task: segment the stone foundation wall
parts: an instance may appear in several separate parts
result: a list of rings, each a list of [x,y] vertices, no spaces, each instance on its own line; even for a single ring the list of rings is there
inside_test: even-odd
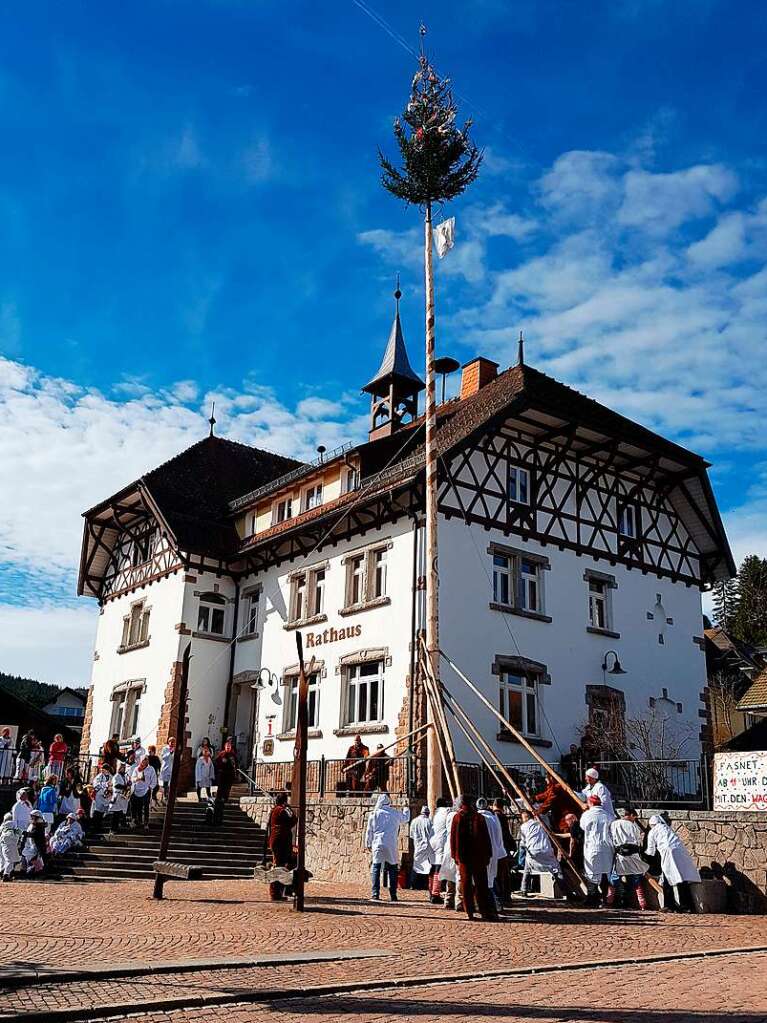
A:
[[[307,833],[306,866],[318,880],[359,883],[368,880],[370,868],[370,855],[364,845],[368,815],[375,803],[364,799],[350,799],[329,800],[307,804]],[[240,801],[241,808],[261,827],[266,828],[272,805],[271,801],[253,797],[243,797]],[[400,863],[409,856],[409,826],[401,825],[399,841]],[[422,802],[410,803],[411,817],[420,813]],[[395,799],[395,806],[403,805]]]
[[[707,811],[668,811],[667,815],[675,830],[691,852],[702,875],[723,878],[728,886],[728,907],[732,912],[747,913],[767,913],[767,813],[731,813]],[[643,816],[647,821],[652,811],[643,811]]]

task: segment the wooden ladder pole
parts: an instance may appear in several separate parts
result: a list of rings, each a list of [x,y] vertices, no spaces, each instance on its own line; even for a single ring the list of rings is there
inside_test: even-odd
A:
[[[403,741],[414,736],[418,733],[423,732],[432,727],[431,722],[421,726],[412,731],[400,736],[387,746],[380,752],[385,752]],[[370,758],[362,757],[341,770],[345,773],[365,762]]]
[[[428,693],[435,711],[435,729],[445,772],[451,794],[451,798],[455,799],[461,792],[460,776],[457,767],[455,753],[446,719],[441,695],[438,690],[434,679],[429,670],[429,662],[422,652],[421,662]]]
[[[422,657],[426,674],[431,686],[431,691],[435,701],[436,710],[443,729],[444,743],[446,752],[451,760],[456,792],[459,796],[461,789],[460,777],[457,767],[457,760],[453,742],[444,712],[442,689],[442,683],[431,670],[431,665],[425,645],[422,645]],[[421,637],[422,644],[424,639]]]

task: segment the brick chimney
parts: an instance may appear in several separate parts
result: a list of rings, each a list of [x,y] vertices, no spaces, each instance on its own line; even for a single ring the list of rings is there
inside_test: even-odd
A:
[[[460,399],[464,399],[475,394],[484,386],[496,378],[499,364],[482,357],[477,357],[464,365],[462,369]]]

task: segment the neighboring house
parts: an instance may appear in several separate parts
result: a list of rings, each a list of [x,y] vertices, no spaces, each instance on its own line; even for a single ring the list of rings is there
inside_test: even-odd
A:
[[[187,728],[193,743],[234,732],[242,752],[264,761],[292,762],[298,677],[295,631],[302,631],[307,662],[313,658],[309,703],[309,758],[342,758],[357,731],[368,744],[389,743],[422,716],[423,702],[417,652],[424,621],[424,433],[417,400],[424,385],[409,363],[397,310],[382,365],[364,390],[372,396],[369,440],[304,464],[211,435],[85,513],[79,592],[96,598],[101,606],[83,743],[94,753],[111,732],[162,744],[175,725],[183,650],[192,641]],[[584,722],[603,713],[606,693],[613,712],[642,715],[662,693],[698,736],[706,676],[700,590],[735,573],[704,460],[522,362],[501,373],[492,361],[478,357],[463,367],[460,396],[438,406],[441,644],[523,735],[552,760],[578,738]],[[487,740],[506,763],[528,762],[528,755],[443,665],[446,684],[465,704]],[[607,686],[602,666],[609,651],[618,653],[623,670],[620,689]],[[278,682],[265,700],[253,686],[260,673]],[[456,735],[457,758],[475,762],[476,754]]]
[[[757,685],[757,679],[765,665],[764,656],[758,651],[730,636],[725,629],[715,626],[704,629],[707,679],[705,699],[709,728],[704,740],[705,748],[710,751],[716,750],[750,727],[759,711],[759,700],[765,705],[763,713],[767,713],[767,684]]]
[[[45,748],[46,752],[55,735],[60,732],[73,753],[78,751],[80,743],[79,730],[68,725],[62,725],[61,720],[54,717],[3,687],[0,691],[0,728],[9,726],[16,732],[16,746],[25,733],[32,730]]]
[[[68,687],[61,689],[54,699],[43,707],[43,711],[56,720],[74,730],[80,731],[84,720],[86,701],[85,692],[80,692]]]

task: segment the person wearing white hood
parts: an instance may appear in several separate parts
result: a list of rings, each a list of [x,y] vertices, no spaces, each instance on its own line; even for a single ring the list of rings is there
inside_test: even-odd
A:
[[[429,882],[430,896],[430,901],[435,904],[442,904],[440,871],[446,843],[449,843],[449,832],[446,823],[451,801],[440,796],[437,800],[432,825],[433,834],[430,842],[433,866]]]
[[[392,901],[397,901],[397,877],[399,857],[398,848],[398,834],[400,825],[409,823],[410,813],[408,806],[399,811],[392,805],[389,795],[385,793],[378,796],[375,808],[369,815],[366,834],[365,845],[372,853],[371,880],[372,884],[371,901],[380,901],[381,874],[383,869],[385,886],[387,881]]]
[[[655,815],[650,818],[650,828],[647,839],[646,852],[648,856],[660,855],[661,870],[665,881],[675,888],[676,904],[679,912],[696,912],[689,885],[701,881],[700,875],[690,854],[679,837],[661,816]]]
[[[14,826],[24,833],[29,825],[31,818],[32,807],[29,796],[29,790],[26,788],[21,788],[16,793],[16,801],[13,806],[11,811]]]
[[[428,889],[428,880],[431,873],[433,861],[433,854],[430,843],[434,833],[428,806],[425,805],[418,816],[410,822],[409,836],[413,842],[413,888]]]
[[[3,882],[12,881],[14,867],[21,862],[21,856],[19,848],[25,829],[20,828],[15,824],[12,813],[6,813],[0,826],[0,869]]]
[[[495,890],[495,885],[499,861],[505,858],[507,854],[505,848],[501,826],[497,817],[489,807],[488,800],[481,796],[477,801],[477,811],[485,820],[490,838],[492,851],[487,870],[488,878],[488,885],[490,892],[491,900],[495,902],[496,908],[499,912],[502,907]]]
[[[588,801],[589,796],[595,795],[599,798],[603,810],[608,816],[610,820],[615,820],[616,816],[612,796],[609,790],[605,784],[599,780],[599,771],[592,767],[585,771],[586,785],[580,794],[585,801]]]
[[[452,806],[447,810],[445,821],[446,838],[443,848],[441,865],[439,875],[440,880],[446,881],[446,891],[443,908],[447,909],[462,910],[461,901],[461,896],[458,890],[459,875],[458,866],[452,855],[450,839],[453,821],[463,803],[460,796],[454,799]]]
[[[564,881],[562,869],[550,839],[539,819],[525,807],[520,810],[521,819],[520,834],[520,847],[526,851],[520,891],[521,897],[527,897],[530,875],[548,873],[564,888]]]
[[[589,808],[580,818],[580,826],[583,832],[583,856],[584,870],[588,891],[585,906],[595,907],[600,904],[600,886],[605,878],[609,890],[614,858],[614,849],[611,831],[612,818],[607,814],[598,796],[592,794],[587,797]]]
[[[62,855],[82,845],[84,840],[84,833],[75,813],[70,813],[59,826],[50,840],[50,851],[55,855]]]

